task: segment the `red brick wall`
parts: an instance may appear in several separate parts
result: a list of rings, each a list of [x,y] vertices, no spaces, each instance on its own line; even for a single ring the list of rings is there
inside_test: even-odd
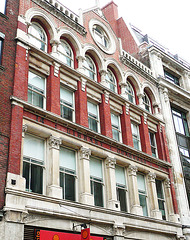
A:
[[[0,70],[0,210],[4,204],[4,192],[6,177],[7,166],[8,156],[8,147],[10,135],[11,110],[10,96],[12,95],[13,89],[13,85],[15,58],[16,43],[15,41],[17,22],[18,9],[18,5],[19,1],[15,0],[7,0],[6,16],[4,17],[0,14],[0,32],[6,35],[5,36],[3,47],[2,67],[3,66],[5,70]]]

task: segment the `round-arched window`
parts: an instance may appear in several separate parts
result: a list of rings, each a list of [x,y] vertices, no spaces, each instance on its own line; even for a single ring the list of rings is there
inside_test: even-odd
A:
[[[47,36],[44,30],[41,26],[40,24],[36,23],[32,23],[32,26],[31,24],[28,30],[28,34],[30,43],[31,43],[41,50],[47,52]]]
[[[71,67],[75,66],[74,65],[74,57],[73,52],[71,47],[65,40],[61,39],[60,42],[58,49],[59,55],[59,59],[66,64]]]
[[[117,92],[117,87],[115,75],[113,73],[110,69],[107,69],[106,80],[106,81],[108,84],[108,86],[110,89],[111,90],[114,92]]]
[[[109,44],[109,39],[106,33],[105,32],[100,26],[96,25],[94,27],[94,36],[95,40],[103,46],[103,47],[108,48]]]
[[[149,97],[145,91],[144,93],[143,102],[145,106],[145,110],[151,113],[152,112],[151,109],[151,102]]]
[[[96,71],[96,67],[94,62],[91,58],[90,56],[86,55],[85,54],[84,66],[85,70],[85,74],[90,78],[91,78],[91,79],[96,81],[97,79],[96,74],[97,76]]]
[[[126,87],[126,92],[128,99],[131,103],[135,103],[135,93],[133,88],[130,82],[128,81],[125,83],[127,84]]]

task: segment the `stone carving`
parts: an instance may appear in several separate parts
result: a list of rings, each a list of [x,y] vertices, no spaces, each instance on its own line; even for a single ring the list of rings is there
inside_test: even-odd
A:
[[[80,151],[80,155],[81,159],[84,159],[89,160],[90,159],[91,151],[90,149],[83,147],[81,147]]]
[[[115,158],[107,157],[106,160],[106,164],[107,168],[114,168],[115,170],[116,159]]]
[[[50,148],[53,148],[59,150],[61,143],[62,142],[60,138],[55,137],[51,135],[49,139],[49,144]]]

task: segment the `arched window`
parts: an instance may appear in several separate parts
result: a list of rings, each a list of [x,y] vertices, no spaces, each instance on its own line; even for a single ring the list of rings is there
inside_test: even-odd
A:
[[[59,55],[60,60],[69,66],[72,67],[74,66],[74,57],[73,52],[71,47],[65,40],[61,39],[60,42],[58,49]]]
[[[94,61],[87,55],[85,55],[85,59],[84,63],[85,73],[87,76],[93,80],[97,81],[96,67]]]
[[[106,48],[108,48],[109,42],[107,34],[105,32],[100,26],[96,25],[94,27],[94,36],[96,41]]]
[[[127,84],[126,87],[126,92],[128,99],[131,103],[135,103],[135,93],[133,88],[130,82],[128,81],[125,83]]]
[[[47,52],[47,36],[43,28],[37,23],[31,23],[33,24],[29,27],[28,31],[29,39],[30,43],[31,43],[41,50]]]
[[[149,97],[146,93],[145,91],[144,93],[143,102],[145,106],[145,110],[151,113],[152,112],[151,109],[151,102]]]
[[[106,83],[107,82],[110,89],[111,90],[114,92],[117,92],[117,87],[115,75],[113,73],[110,69],[107,69],[106,79]]]

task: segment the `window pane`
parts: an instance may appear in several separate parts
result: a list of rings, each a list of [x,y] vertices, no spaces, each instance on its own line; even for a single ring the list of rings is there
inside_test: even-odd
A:
[[[162,215],[162,219],[165,220],[166,220],[165,209],[164,205],[164,201],[160,200],[158,200],[159,210],[161,211]]]
[[[141,206],[143,211],[143,215],[145,216],[148,216],[147,207],[146,200],[146,196],[144,195],[139,194],[140,207]]]
[[[34,73],[29,71],[28,83],[40,89],[44,90],[45,88],[45,83],[44,78]]]
[[[73,92],[68,90],[64,88],[60,88],[60,99],[64,100],[64,102],[67,102],[71,104],[72,107],[73,105]]]
[[[140,140],[138,140],[134,138],[133,137],[133,141],[134,147],[135,149],[140,150],[139,141]]]
[[[75,201],[75,177],[73,175],[65,174],[65,199]]]
[[[162,181],[156,179],[155,183],[156,181],[156,187],[158,199],[159,198],[163,199],[163,194],[162,185]]]
[[[116,183],[124,186],[126,185],[126,181],[125,176],[124,168],[117,165],[116,166],[115,171],[116,179]]]
[[[98,132],[98,129],[97,120],[90,118],[88,118],[89,129],[94,130],[92,131]]]
[[[88,112],[92,113],[93,115],[97,116],[97,105],[90,102],[87,103],[88,108]]]
[[[37,93],[33,92],[32,93],[32,104],[38,107],[44,108],[43,107],[43,101],[44,97],[41,95]],[[28,94],[30,95],[30,93]],[[30,98],[30,96],[28,97]]]
[[[146,190],[145,183],[144,175],[138,174],[137,175],[138,190],[141,192],[144,192],[145,194]]]
[[[23,176],[26,180],[26,190],[28,190],[29,192],[30,178],[30,164],[26,162],[23,162]]]
[[[102,161],[98,159],[94,158],[90,158],[90,175],[94,177],[96,177],[102,179],[103,175],[102,177]]]
[[[68,120],[72,121],[73,119],[73,110],[72,109],[67,107],[63,105],[61,105],[61,117],[62,117]]]
[[[0,12],[4,14],[5,13],[6,5],[6,0],[1,0],[0,8]]]
[[[3,40],[0,39],[0,66],[2,63],[2,58],[3,44]]]
[[[40,166],[36,166],[38,165],[31,164],[31,188],[32,192],[38,193],[42,194],[43,182],[43,168]]]
[[[124,189],[119,189],[118,187],[117,191],[118,197],[119,202],[120,200],[120,207],[121,211],[125,211],[126,212],[127,211],[126,202],[126,193]]]
[[[181,118],[177,116],[173,115],[175,128],[176,130],[176,132],[180,133],[184,135],[185,135],[185,131],[184,130],[182,118]]]
[[[60,167],[62,167],[73,170],[75,171],[76,169],[75,151],[65,148],[60,148]]]
[[[112,129],[113,140],[114,139],[117,141],[119,141],[119,131],[115,129]]]
[[[99,206],[103,207],[103,193],[102,184],[97,182],[92,183],[94,184],[94,202],[95,206]]]
[[[112,113],[111,116],[111,121],[112,125],[113,125],[119,128],[119,120],[118,116]]]
[[[24,141],[24,145],[23,154],[25,156],[43,161],[44,161],[44,140],[37,138],[34,137],[30,135],[25,135]]]

